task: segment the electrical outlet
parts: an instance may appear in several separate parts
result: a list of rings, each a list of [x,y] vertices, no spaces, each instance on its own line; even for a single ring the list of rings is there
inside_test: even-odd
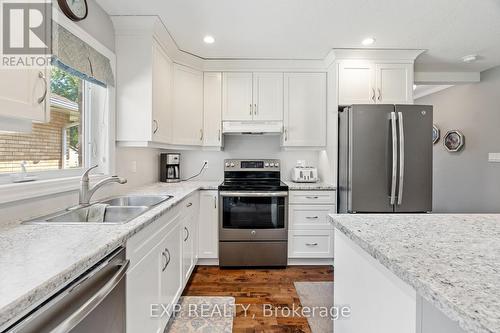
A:
[[[488,157],[488,161],[494,163],[500,163],[500,153],[489,153]]]
[[[209,161],[208,160],[204,160],[203,162],[205,165],[205,169],[208,169],[209,165]]]

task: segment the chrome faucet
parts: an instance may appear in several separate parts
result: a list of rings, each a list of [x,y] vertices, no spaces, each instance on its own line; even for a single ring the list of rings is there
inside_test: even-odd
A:
[[[79,194],[79,204],[82,206],[89,206],[91,198],[96,191],[101,187],[109,183],[115,183],[123,184],[127,183],[127,179],[116,176],[112,176],[104,179],[95,184],[92,188],[89,188],[89,172],[94,169],[98,167],[98,165],[94,165],[96,166],[91,167],[85,171],[81,178],[81,186]]]

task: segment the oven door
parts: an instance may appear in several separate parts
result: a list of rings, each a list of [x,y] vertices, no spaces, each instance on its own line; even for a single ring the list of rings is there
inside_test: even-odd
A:
[[[221,201],[220,208],[219,237],[221,241],[240,241],[287,240],[288,218],[288,192],[263,192],[241,191],[236,192],[220,191],[220,198]]]

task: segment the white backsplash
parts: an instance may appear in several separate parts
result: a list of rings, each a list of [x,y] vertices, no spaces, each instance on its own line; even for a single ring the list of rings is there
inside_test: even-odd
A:
[[[224,159],[280,159],[282,167],[281,171],[283,180],[289,180],[291,170],[296,164],[297,160],[306,160],[307,165],[318,166],[318,160],[320,151],[309,150],[293,151],[283,151],[280,146],[280,136],[246,135],[226,135],[224,139],[225,144],[223,151],[180,151],[181,155],[181,176],[183,179],[196,174],[200,171],[204,161],[208,161],[208,168],[196,179],[203,180],[219,180],[223,179]]]

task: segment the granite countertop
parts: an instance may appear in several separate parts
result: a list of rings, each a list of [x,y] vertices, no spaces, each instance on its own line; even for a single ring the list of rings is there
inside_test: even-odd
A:
[[[336,228],[352,240],[396,275],[414,288],[421,296],[459,324],[467,332],[482,333],[500,332],[500,215],[443,215],[439,214],[403,215],[355,215],[331,215],[330,217]]]
[[[10,224],[0,232],[0,331],[4,329],[6,324],[31,309],[70,281],[77,277],[116,248],[124,244],[127,239],[157,219],[189,195],[198,190],[216,190],[220,182],[202,182],[191,181],[173,184],[159,183],[139,188],[130,193],[159,194],[170,194],[173,198],[155,207],[126,224],[115,225],[34,225]]]
[[[287,185],[288,185],[289,189],[290,190],[294,191],[295,190],[336,190],[336,187],[332,184],[323,182],[311,183],[296,183],[288,180],[283,182]]]

